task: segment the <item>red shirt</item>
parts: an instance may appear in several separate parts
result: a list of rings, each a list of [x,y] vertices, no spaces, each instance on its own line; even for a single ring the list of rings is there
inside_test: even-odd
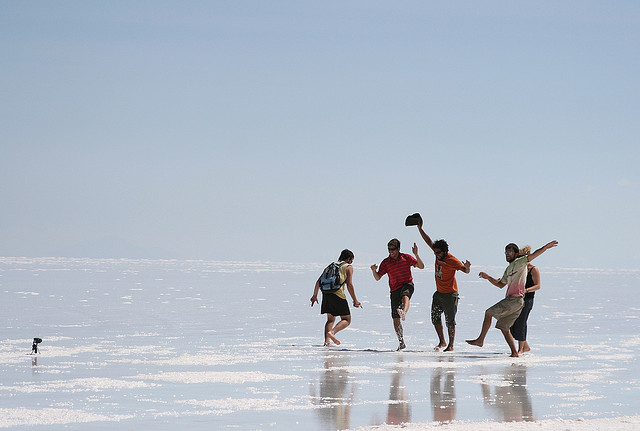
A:
[[[400,253],[398,259],[395,260],[390,257],[385,258],[381,263],[378,272],[381,276],[388,273],[389,279],[390,292],[400,289],[403,285],[413,282],[411,267],[417,265],[417,260],[411,255]]]
[[[449,254],[442,260],[435,259],[435,278],[437,291],[443,293],[453,293],[458,291],[455,275],[456,270],[461,270],[465,267],[460,261],[451,254]]]

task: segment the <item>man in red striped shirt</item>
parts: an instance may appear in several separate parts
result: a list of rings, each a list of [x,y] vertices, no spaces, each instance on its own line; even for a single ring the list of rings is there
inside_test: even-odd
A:
[[[378,281],[387,273],[389,278],[391,310],[394,327],[396,333],[399,341],[399,346],[397,350],[402,350],[406,347],[403,336],[403,329],[401,321],[404,320],[410,305],[410,299],[413,293],[414,289],[411,267],[424,268],[424,264],[418,254],[418,246],[414,243],[412,251],[416,258],[410,255],[400,252],[400,241],[395,238],[389,241],[388,246],[389,256],[383,260],[379,268],[374,263],[371,267],[374,278]]]

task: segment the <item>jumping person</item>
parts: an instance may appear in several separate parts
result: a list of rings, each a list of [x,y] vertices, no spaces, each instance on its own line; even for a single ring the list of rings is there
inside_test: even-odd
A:
[[[350,250],[346,249],[341,252],[338,263],[345,263],[339,268],[340,273],[341,287],[337,290],[332,292],[326,291],[322,292],[321,314],[327,314],[327,320],[324,327],[324,346],[329,346],[332,340],[337,346],[341,344],[335,335],[350,325],[351,319],[350,311],[344,290],[345,286],[353,300],[353,306],[357,308],[361,307],[361,303],[357,300],[353,283],[353,269],[352,265],[354,258],[354,254]],[[311,306],[318,302],[318,293],[320,289],[320,278],[318,278],[314,288],[313,296],[311,298]],[[340,316],[340,321],[335,324],[336,316]]]
[[[505,298],[486,310],[480,334],[475,340],[466,340],[469,344],[482,347],[493,317],[497,318],[496,328],[500,329],[511,351],[511,357],[519,357],[512,334],[511,336],[510,328],[518,317],[524,305],[524,298],[528,263],[549,249],[558,246],[558,241],[552,241],[529,255],[518,256],[519,250],[518,246],[512,243],[508,244],[505,248],[505,257],[509,264],[501,279],[496,279],[483,272],[479,272],[479,277],[487,280],[497,287],[502,288],[508,285]]]
[[[454,256],[450,254],[447,242],[442,239],[433,242],[429,236],[423,229],[423,224],[421,218],[417,226],[422,237],[427,244],[433,251],[435,255],[435,273],[436,291],[433,295],[431,310],[431,320],[439,339],[438,345],[434,349],[439,350],[445,347],[444,351],[453,351],[454,347],[456,316],[459,297],[457,283],[455,276],[456,271],[459,270],[467,274],[469,273],[471,264],[469,261],[461,262]],[[449,344],[446,343],[443,329],[442,318],[444,312],[449,338]]]
[[[424,268],[424,264],[418,254],[418,246],[414,243],[412,251],[416,258],[410,255],[400,252],[400,241],[394,238],[388,242],[388,248],[389,256],[382,261],[379,268],[375,263],[371,268],[374,278],[378,281],[386,274],[388,274],[389,280],[391,311],[394,328],[399,342],[398,351],[402,350],[406,347],[403,335],[403,329],[401,321],[405,320],[408,311],[410,306],[410,299],[414,291],[413,276],[412,278],[411,267]]]

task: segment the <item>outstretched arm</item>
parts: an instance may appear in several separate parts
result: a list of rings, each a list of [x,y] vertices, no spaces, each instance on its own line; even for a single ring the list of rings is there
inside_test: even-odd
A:
[[[483,272],[479,272],[479,277],[487,280],[495,286],[499,288],[502,288],[507,284],[502,282],[501,283],[500,279],[496,279]]]
[[[532,253],[528,256],[528,260],[529,262],[539,256],[547,250],[551,248],[555,247],[558,245],[558,241],[555,240],[548,243],[534,252]]]
[[[418,227],[419,233],[420,233],[422,237],[429,247],[433,250],[433,243],[431,239],[428,234],[424,231],[422,225],[424,224],[421,222],[417,225]]]

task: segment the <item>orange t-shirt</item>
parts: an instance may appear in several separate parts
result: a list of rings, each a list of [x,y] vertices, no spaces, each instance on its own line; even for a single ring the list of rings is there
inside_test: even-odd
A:
[[[435,278],[437,291],[443,293],[453,293],[458,291],[457,282],[455,276],[456,270],[461,270],[465,267],[457,258],[450,254],[449,254],[442,260],[435,259]]]

